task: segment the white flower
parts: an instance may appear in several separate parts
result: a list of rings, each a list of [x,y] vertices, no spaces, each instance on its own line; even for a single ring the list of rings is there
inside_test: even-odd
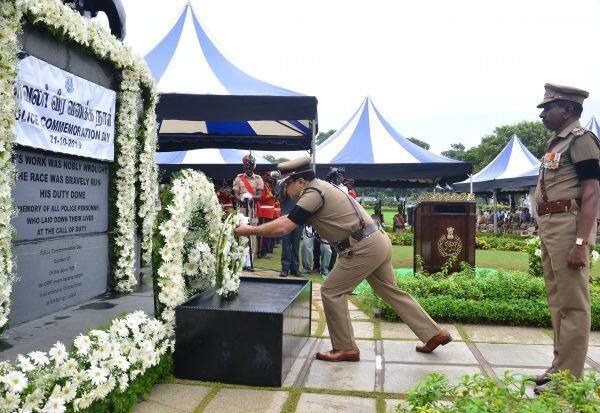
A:
[[[30,353],[29,352],[29,356],[34,363],[35,364],[39,366],[43,366],[49,364],[49,360],[45,353],[38,351],[34,351]]]
[[[539,248],[535,250],[535,254],[536,256],[541,257],[541,248],[540,250]]]
[[[91,345],[91,341],[89,337],[89,336],[84,335],[80,335],[74,340],[74,344],[77,350],[77,354],[82,355],[82,356],[87,354],[89,350]]]
[[[89,380],[95,385],[99,385],[107,381],[108,371],[102,368],[96,366],[92,366],[87,370],[86,374]]]
[[[65,359],[67,355],[66,349],[63,343],[57,342],[49,352],[50,358],[55,361],[58,365],[62,364]]]
[[[19,393],[27,386],[28,380],[24,373],[17,371],[12,371],[5,375],[0,379],[4,382],[8,388],[10,392]]]
[[[65,401],[63,398],[57,397],[51,397],[43,408],[41,412],[48,413],[64,413],[66,409],[65,405]]]
[[[35,367],[28,358],[22,355],[18,355],[17,360],[18,358],[18,365],[21,370],[25,372],[27,372],[31,371],[35,369]]]
[[[591,256],[593,262],[600,260],[600,253],[598,251],[594,250],[593,249]]]

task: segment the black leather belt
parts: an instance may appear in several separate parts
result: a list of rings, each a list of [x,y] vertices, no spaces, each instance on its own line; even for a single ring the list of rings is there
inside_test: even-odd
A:
[[[337,243],[333,243],[331,244],[335,251],[339,254],[344,251],[350,247],[350,237],[357,241],[359,241],[367,237],[380,229],[380,226],[378,222],[374,222],[366,226],[362,229],[356,232],[351,234],[351,236]]]

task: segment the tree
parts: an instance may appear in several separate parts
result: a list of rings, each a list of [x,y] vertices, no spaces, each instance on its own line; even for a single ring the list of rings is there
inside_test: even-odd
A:
[[[412,138],[408,138],[408,140],[417,145],[427,150],[431,149],[430,148],[430,145],[424,141],[421,140],[417,138],[411,137]]]
[[[441,155],[452,159],[461,160],[465,153],[465,147],[462,143],[458,143],[456,144],[451,144],[451,148],[449,150],[441,152]]]
[[[271,154],[268,154],[263,156],[264,159],[273,164],[278,164],[282,162],[288,161],[290,160],[284,157],[278,158]]]
[[[323,142],[337,131],[334,129],[330,129],[329,131],[325,132],[319,132],[316,137],[315,140],[316,146],[320,145]]]

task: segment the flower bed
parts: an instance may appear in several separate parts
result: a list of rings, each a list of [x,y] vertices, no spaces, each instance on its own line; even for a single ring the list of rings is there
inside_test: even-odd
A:
[[[138,311],[114,320],[106,329],[96,329],[78,336],[70,350],[58,341],[49,352],[34,351],[25,355],[19,355],[14,363],[0,362],[0,411],[7,412],[18,411],[43,411],[47,412],[82,411],[128,411],[137,401],[139,395],[149,390],[154,383],[170,376],[172,343],[169,326]]]
[[[520,252],[527,252],[527,244],[528,238],[517,236],[496,235],[496,236],[481,234],[477,234],[476,239],[476,249],[485,250],[513,251]],[[393,245],[412,246],[414,241],[414,234],[410,232],[400,233],[395,233],[387,232],[392,244]]]
[[[399,287],[413,296],[434,319],[473,323],[493,323],[513,325],[551,326],[551,321],[546,298],[544,280],[519,271],[508,271],[500,270],[496,272],[482,271],[476,275],[470,268],[457,273],[443,277],[427,276],[419,273],[414,276],[396,276]],[[378,308],[386,319],[396,320],[397,316],[393,309],[375,294],[368,284],[361,284],[357,290],[369,306]],[[590,285],[592,316],[592,328],[600,331],[600,285]]]
[[[537,277],[543,277],[544,275],[542,266],[541,255],[541,242],[539,237],[534,237],[528,241],[527,246],[529,273],[530,274]],[[593,251],[591,251],[590,258],[590,268],[594,266],[600,259],[600,245],[596,245]],[[600,280],[595,280],[593,281],[597,282]]]
[[[483,412],[493,413],[516,412],[528,413],[547,412],[595,412],[600,411],[600,374],[590,370],[582,380],[578,380],[566,371],[553,375],[549,389],[536,398],[528,398],[525,393],[527,378],[506,374],[495,380],[478,374],[465,376],[456,384],[450,382],[446,376],[438,373],[432,373],[422,382],[409,392],[407,399],[410,406],[397,405],[396,412],[443,412],[447,413],[460,412]]]

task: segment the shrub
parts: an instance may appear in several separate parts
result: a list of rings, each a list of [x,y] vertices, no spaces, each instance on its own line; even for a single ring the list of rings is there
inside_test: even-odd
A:
[[[414,240],[414,236],[413,234],[409,232],[404,232],[406,233],[387,233],[390,238],[392,245],[410,246],[413,245]]]
[[[396,406],[396,412],[480,412],[497,413],[512,412],[531,413],[554,412],[600,412],[600,374],[592,371],[587,373],[582,380],[576,380],[574,376],[567,372],[563,372],[553,375],[550,387],[538,397],[533,399],[526,397],[525,392],[526,377],[520,378],[507,373],[496,381],[478,374],[464,376],[458,384],[451,384],[446,376],[438,373],[432,373],[422,382],[409,392],[408,397],[410,407]]]
[[[551,326],[551,321],[546,299],[544,280],[519,271],[482,271],[477,274],[467,268],[460,272],[444,277],[417,274],[413,276],[397,276],[398,285],[413,296],[434,319],[448,320],[472,323],[496,323],[510,325],[522,325]],[[368,284],[361,284],[358,290],[368,304],[379,309],[384,317],[391,320],[398,318],[393,309],[375,294]],[[600,286],[591,284],[590,289],[592,304],[592,328],[596,330],[600,329]]]

